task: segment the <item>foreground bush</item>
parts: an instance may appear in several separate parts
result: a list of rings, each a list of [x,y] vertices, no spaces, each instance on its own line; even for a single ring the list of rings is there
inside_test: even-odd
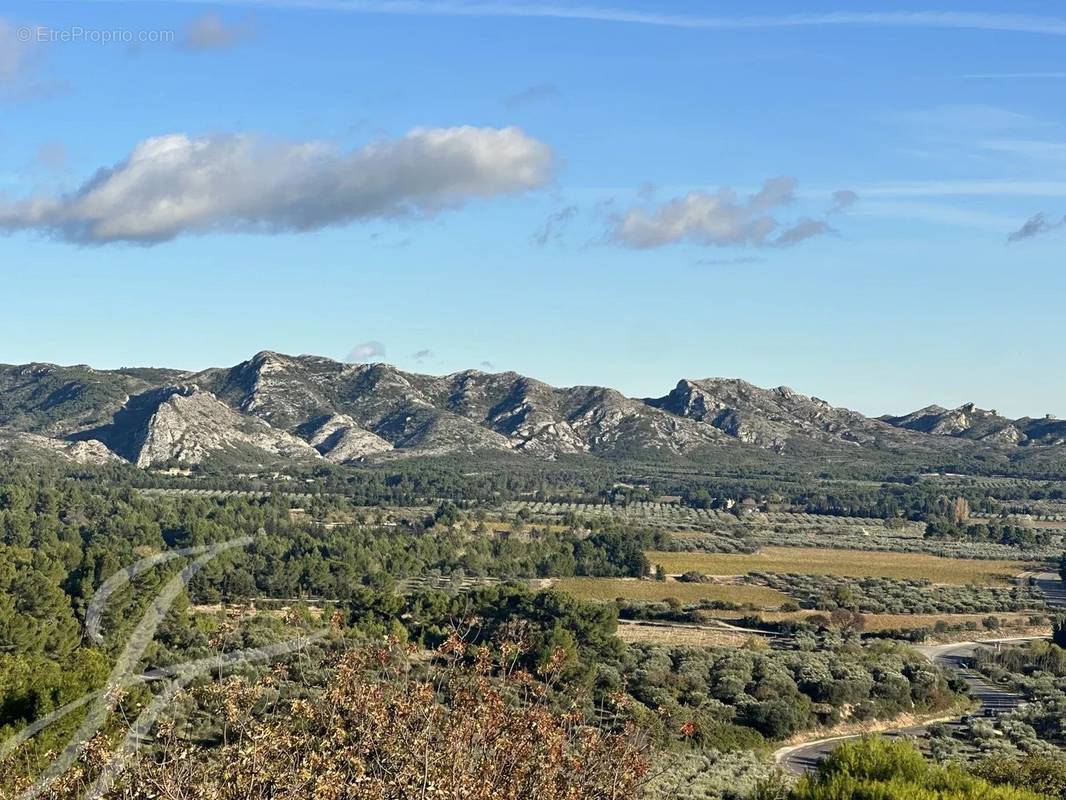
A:
[[[939,767],[929,762],[910,744],[874,738],[841,745],[822,761],[815,776],[802,780],[784,796],[791,800],[932,800],[1040,800],[1045,796],[1010,786],[995,786],[956,767]],[[772,798],[774,790],[767,789],[762,796]]]
[[[1029,755],[1022,758],[1008,758],[997,756],[989,756],[976,763],[971,769],[974,774],[994,784],[1007,784],[1028,789],[1053,798],[1066,798],[1066,759],[1035,755]]]
[[[549,700],[552,664],[538,681],[526,672],[494,669],[486,649],[472,653],[455,637],[442,648],[444,664],[414,665],[408,653],[394,646],[350,653],[340,659],[325,691],[287,702],[279,702],[276,676],[253,683],[237,680],[209,686],[197,693],[199,711],[208,713],[219,724],[209,744],[182,735],[180,722],[159,725],[154,748],[134,763],[105,797],[109,800],[266,800],[398,800],[402,798],[462,798],[466,800],[627,800],[636,796],[646,770],[637,732],[624,726],[612,733],[587,724],[580,713],[553,709]],[[51,798],[73,798],[83,794],[108,756],[101,747],[61,784],[52,787]]]

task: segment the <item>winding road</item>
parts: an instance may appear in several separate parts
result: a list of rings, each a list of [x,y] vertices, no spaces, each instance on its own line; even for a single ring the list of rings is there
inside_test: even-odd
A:
[[[993,716],[1017,707],[1022,700],[1021,696],[989,683],[983,676],[969,668],[968,663],[978,648],[995,647],[1013,642],[1028,641],[1039,637],[1016,637],[991,639],[942,645],[920,646],[915,648],[934,663],[952,671],[968,685],[970,695],[979,701],[981,707],[973,714]],[[819,761],[843,742],[861,737],[862,734],[826,738],[782,748],[774,752],[775,762],[789,773],[801,774],[815,768]],[[1044,594],[1048,606],[1053,609],[1066,609],[1066,585],[1055,573],[1045,572],[1029,576],[1032,583]],[[885,731],[880,734],[887,737],[905,737],[922,735],[931,724],[937,722],[962,721],[951,717],[931,720],[919,725]]]
[[[1044,595],[1049,606],[1054,609],[1066,609],[1066,585],[1059,575],[1049,572],[1033,574],[1031,581]]]

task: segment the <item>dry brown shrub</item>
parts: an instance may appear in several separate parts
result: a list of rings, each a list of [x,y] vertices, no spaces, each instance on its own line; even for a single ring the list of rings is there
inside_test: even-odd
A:
[[[537,677],[500,663],[485,649],[472,649],[456,635],[443,645],[431,669],[393,641],[376,648],[354,650],[340,657],[327,688],[305,699],[284,702],[262,715],[262,698],[273,691],[274,675],[255,682],[236,679],[198,689],[194,696],[222,725],[218,743],[209,746],[189,742],[169,722],[156,726],[154,747],[144,750],[105,797],[110,800],[405,800],[411,799],[494,800],[625,800],[636,797],[647,769],[642,736],[624,722],[612,730],[589,724],[582,712],[552,707],[550,686],[566,663],[563,652]],[[88,754],[74,771],[50,788],[48,797],[65,800],[81,797],[108,756],[103,747]]]

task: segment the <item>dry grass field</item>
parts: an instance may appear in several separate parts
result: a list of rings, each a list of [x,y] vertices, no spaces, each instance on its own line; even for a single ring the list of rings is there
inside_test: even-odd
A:
[[[623,622],[618,629],[617,636],[628,644],[658,644],[679,647],[743,647],[753,641],[753,636],[749,634],[682,625],[671,625],[667,624],[649,625],[630,622]]]
[[[874,576],[902,579],[927,579],[934,583],[968,585],[1002,585],[1011,583],[1013,577],[1027,569],[1025,563],[1014,561],[952,559],[924,554],[814,548],[766,547],[753,554],[725,554],[686,552],[648,552],[648,558],[654,564],[661,564],[671,576],[693,570],[708,575],[742,575],[752,571],[781,573],[822,574],[857,577]]]
[[[787,595],[766,587],[737,584],[703,584],[668,581],[664,582],[626,578],[560,578],[553,581],[552,587],[581,599],[606,601],[622,598],[629,600],[660,601],[675,597],[683,603],[692,603],[702,600],[718,600],[740,604],[749,603],[758,608],[777,609],[788,599]]]

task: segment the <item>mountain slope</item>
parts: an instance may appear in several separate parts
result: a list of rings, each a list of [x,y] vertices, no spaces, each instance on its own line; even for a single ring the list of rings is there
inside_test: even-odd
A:
[[[317,457],[318,453],[311,445],[296,437],[274,428],[258,419],[237,413],[210,394],[194,386],[178,386],[152,390],[130,398],[107,425],[73,434],[69,439],[81,442],[101,442],[112,452],[140,467],[169,463],[198,464],[215,454],[241,449],[257,451],[286,459],[308,459]]]
[[[978,441],[1008,445],[1053,445],[1066,443],[1066,421],[1061,421],[1049,416],[1040,419],[1026,418],[1014,420],[1001,416],[994,410],[983,410],[971,402],[954,409],[947,409],[937,405],[931,405],[910,414],[901,416],[884,416],[879,419],[896,427],[939,436],[946,436]]]
[[[639,400],[630,399],[613,390],[594,387],[559,389],[515,373],[492,374],[471,370],[439,377],[402,372],[386,364],[348,365],[310,356],[291,357],[265,351],[229,370],[211,370],[189,377],[237,409],[294,432],[306,431],[309,420],[340,415],[398,449],[431,454],[488,449],[517,451],[547,458],[580,453],[610,455],[616,451],[648,448],[679,452],[724,439],[718,432],[674,418]],[[328,447],[322,453],[330,458]]]
[[[953,442],[938,441],[900,429],[850,410],[834,407],[819,398],[806,396],[786,387],[764,389],[738,379],[708,379],[704,380],[682,380],[667,396],[646,401],[676,416],[699,421],[741,442],[777,452],[822,446],[859,448],[864,450],[922,452],[930,448],[947,452],[957,448]]]
[[[320,454],[335,463],[351,463],[369,456],[390,451],[394,448],[390,442],[363,428],[348,416],[336,414],[306,423],[297,430]]]
[[[120,458],[142,467],[200,463],[219,456],[241,463],[324,461],[341,465],[386,458],[498,452],[551,460],[566,456],[687,460],[698,464],[755,452],[823,457],[842,463],[860,459],[944,463],[986,452],[1005,460],[1035,448],[1056,448],[1066,443],[1066,425],[1054,419],[1009,420],[969,405],[952,411],[932,406],[910,415],[873,419],[782,387],[767,390],[736,379],[680,380],[671,392],[659,398],[632,399],[612,389],[592,386],[560,388],[511,372],[493,374],[472,370],[441,376],[407,373],[385,364],[346,364],[315,356],[291,356],[265,351],[238,365],[193,373],[154,369],[98,370],[42,364],[0,367],[0,448],[49,450],[72,460],[97,461]]]
[[[250,360],[227,370],[209,370],[190,377],[239,411],[253,415],[272,425],[293,432],[308,431],[308,424],[317,419],[339,416],[349,420],[349,425],[367,431],[395,448],[417,450],[426,455],[442,454],[460,450],[471,452],[481,449],[510,449],[505,438],[443,408],[438,408],[417,387],[425,377],[405,374],[386,364],[350,365],[312,356],[291,357],[263,351]],[[330,459],[328,447],[322,454]]]
[[[55,435],[103,424],[123,406],[129,396],[176,379],[182,373],[174,370],[128,370],[104,371],[81,365],[66,367],[37,363],[18,366],[0,365],[0,428],[38,433],[42,435]]]

